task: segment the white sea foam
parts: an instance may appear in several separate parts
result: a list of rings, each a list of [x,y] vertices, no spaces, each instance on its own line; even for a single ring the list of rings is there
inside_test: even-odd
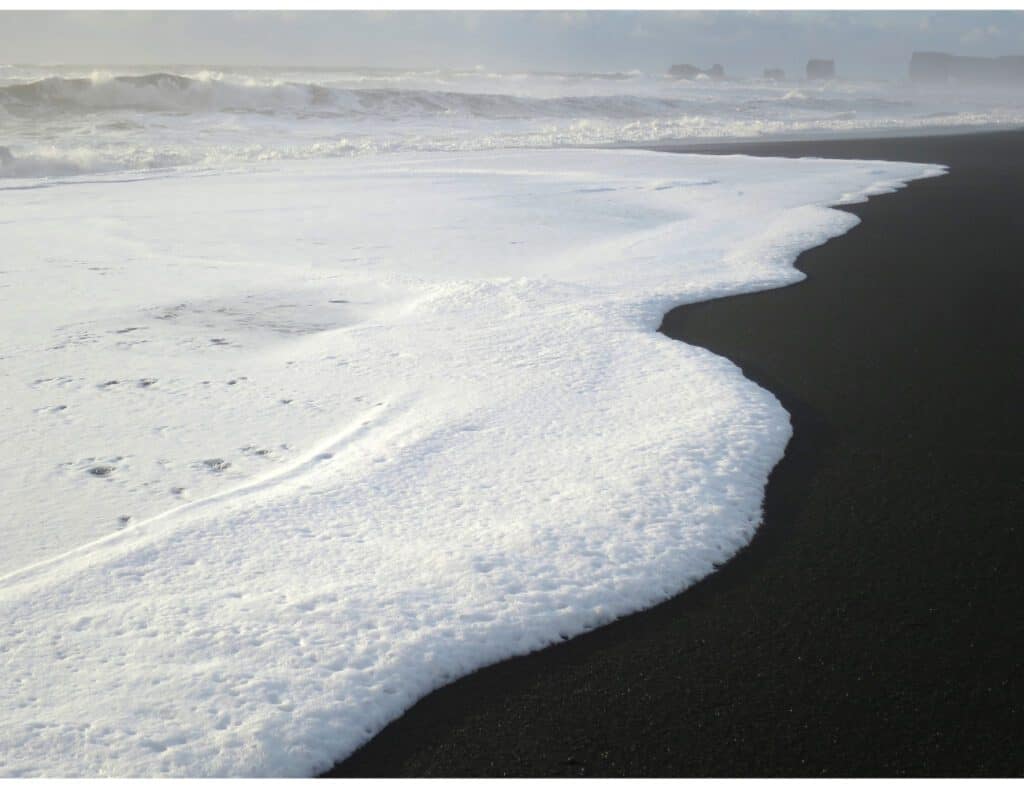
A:
[[[852,215],[826,208],[942,171],[920,164],[686,156],[622,151],[548,151],[386,156],[327,162],[279,162],[236,174],[101,177],[20,183],[0,191],[0,343],[3,545],[0,555],[0,775],[308,775],[345,756],[428,691],[479,666],[568,637],[673,595],[713,570],[749,540],[758,523],[764,483],[791,435],[787,414],[772,395],[747,381],[729,361],[654,333],[671,305],[795,282],[794,256],[852,227]]]
[[[0,145],[9,149],[10,159],[0,162],[0,179],[186,167],[210,169],[268,160],[336,158],[413,151],[461,151],[807,135],[864,134],[1024,124],[1024,95],[1019,91],[947,90],[896,83],[679,80],[637,72],[606,74],[504,74],[485,71],[307,70],[165,68],[157,71],[18,67],[0,72]]]

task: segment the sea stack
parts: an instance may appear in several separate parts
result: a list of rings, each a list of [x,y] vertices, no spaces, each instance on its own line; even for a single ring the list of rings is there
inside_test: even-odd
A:
[[[922,83],[937,83],[942,84],[952,82],[965,84],[988,85],[1001,85],[1020,84],[1024,79],[1024,55],[1004,56],[991,58],[958,56],[941,52],[916,52],[912,55],[909,67],[909,76],[912,81]]]
[[[702,73],[702,70],[690,64],[673,64],[669,70],[670,75],[678,78],[693,79]]]
[[[702,69],[690,64],[676,64],[671,66],[668,72],[670,76],[683,79],[696,79],[702,76],[705,76],[715,80],[720,80],[725,78],[724,67],[720,64],[715,64],[709,69]]]
[[[835,77],[835,65],[834,60],[816,59],[812,59],[807,62],[806,71],[807,79],[814,80],[831,79]]]

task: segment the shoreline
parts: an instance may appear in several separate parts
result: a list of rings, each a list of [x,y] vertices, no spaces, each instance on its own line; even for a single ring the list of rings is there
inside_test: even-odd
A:
[[[854,230],[800,256],[796,265],[810,277],[798,285],[675,308],[665,316],[660,331],[734,360],[748,377],[777,396],[791,416],[795,434],[767,484],[764,520],[752,542],[721,569],[667,602],[553,647],[480,670],[428,695],[328,776],[554,775],[769,776],[1021,775],[1024,761],[1013,733],[1024,711],[1019,665],[1024,636],[1019,614],[1024,596],[1015,580],[1024,552],[1021,529],[1024,421],[1013,405],[1024,391],[1021,367],[1021,274],[1014,253],[1023,236],[1013,211],[1024,169],[1015,159],[1024,145],[1024,131],[940,136],[690,145],[652,148],[702,153],[903,160],[950,165],[950,173],[844,209],[863,220]]]
[[[590,146],[596,148],[654,150],[681,152],[692,152],[693,147],[711,151],[718,149],[734,149],[738,151],[774,144],[798,145],[820,143],[840,144],[890,140],[921,139],[937,137],[975,136],[985,134],[1011,133],[1019,129],[1002,123],[985,123],[976,125],[944,126],[940,125],[900,128],[887,127],[840,130],[820,130],[773,133],[769,136],[740,138],[734,137],[708,137],[692,140],[679,140],[669,139],[653,142],[629,142]]]

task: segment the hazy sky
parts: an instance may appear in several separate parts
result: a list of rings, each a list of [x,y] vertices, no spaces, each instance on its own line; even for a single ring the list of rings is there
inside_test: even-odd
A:
[[[808,57],[834,57],[841,76],[903,77],[912,50],[940,50],[963,54],[1024,54],[1024,12],[870,12],[743,12],[739,11],[621,12],[374,12],[343,11],[283,12],[167,12],[145,11],[83,12],[0,12],[0,61],[19,63],[274,65],[422,66],[604,71],[638,69],[659,72],[678,61],[706,67],[718,61],[733,75],[755,75],[768,65],[801,72]]]

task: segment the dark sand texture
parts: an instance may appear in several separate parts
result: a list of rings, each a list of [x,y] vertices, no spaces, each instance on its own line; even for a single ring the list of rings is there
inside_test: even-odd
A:
[[[810,279],[793,287],[679,308],[667,314],[661,331],[735,360],[749,377],[776,394],[791,414],[796,434],[768,484],[765,522],[750,546],[716,573],[672,600],[561,645],[479,671],[429,696],[331,773],[338,776],[543,775],[757,776],[1024,775],[1024,255],[1024,132],[965,136],[715,146],[706,152],[920,161],[949,164],[951,173],[847,209],[864,220],[855,230],[799,258]]]

